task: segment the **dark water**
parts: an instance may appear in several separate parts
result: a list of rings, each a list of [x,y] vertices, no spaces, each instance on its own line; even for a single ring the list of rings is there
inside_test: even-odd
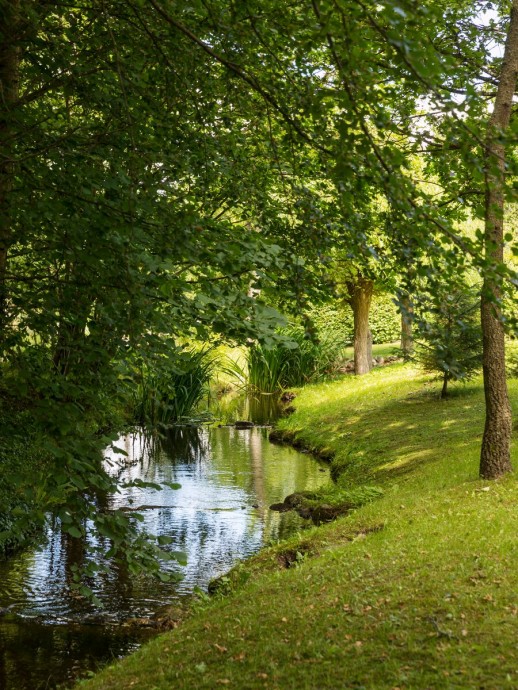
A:
[[[163,566],[183,575],[178,584],[164,583],[131,577],[120,569],[98,578],[92,587],[103,604],[103,609],[96,609],[70,591],[71,567],[84,557],[84,544],[61,533],[58,527],[49,530],[46,545],[22,553],[7,562],[0,562],[0,607],[10,607],[8,613],[0,617],[0,689],[5,690],[33,690],[56,687],[112,659],[129,653],[153,634],[149,629],[128,626],[128,619],[149,617],[164,605],[179,603],[197,587],[205,589],[210,579],[227,571],[235,562],[256,552],[265,545],[307,527],[306,523],[294,513],[280,514],[269,510],[269,506],[295,491],[313,488],[328,481],[328,471],[313,459],[290,448],[272,445],[267,441],[268,429],[238,430],[234,428],[191,429],[177,428],[165,439],[152,443],[142,435],[125,436],[117,443],[129,453],[127,459],[107,453],[115,465],[111,468],[125,479],[178,482],[182,488],[157,491],[132,487],[112,499],[112,507],[141,508],[147,531],[173,538],[172,549],[187,552],[188,565],[184,567],[168,563]]]

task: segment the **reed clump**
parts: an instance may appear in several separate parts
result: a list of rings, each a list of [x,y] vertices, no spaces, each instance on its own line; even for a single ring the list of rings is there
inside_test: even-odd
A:
[[[208,391],[209,384],[216,362],[210,350],[206,348],[198,349],[190,348],[175,352],[170,356],[151,363],[140,360],[133,369],[132,382],[131,418],[134,422],[141,425],[153,427],[168,426],[191,418],[197,411],[201,402]]]

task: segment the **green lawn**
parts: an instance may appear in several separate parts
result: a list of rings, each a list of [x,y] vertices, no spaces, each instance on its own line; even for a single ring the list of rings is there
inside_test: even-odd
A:
[[[333,453],[341,488],[349,490],[366,485],[382,488],[383,495],[341,519],[262,553],[236,570],[234,591],[200,608],[183,624],[81,686],[83,690],[196,688],[361,689],[377,690],[476,689],[518,688],[518,654],[516,640],[518,605],[518,516],[517,483],[514,475],[493,483],[477,479],[478,455],[483,422],[483,397],[480,381],[454,389],[451,399],[440,402],[438,385],[405,364],[379,369],[361,378],[346,376],[343,380],[306,387],[295,400],[296,413],[281,422],[286,433],[307,446]],[[518,380],[509,382],[515,413],[518,407]],[[515,442],[514,463],[518,461]]]
[[[372,348],[372,353],[374,357],[379,356],[385,357],[391,355],[397,354],[397,352],[400,346],[400,342],[398,341],[392,343],[374,344]],[[353,359],[354,355],[354,350],[352,346],[350,346],[344,349],[344,359]]]

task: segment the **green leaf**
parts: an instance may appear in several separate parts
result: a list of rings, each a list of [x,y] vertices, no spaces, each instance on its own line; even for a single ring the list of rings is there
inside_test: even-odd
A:
[[[177,490],[181,489],[181,484],[174,482],[165,481],[161,483],[165,486],[169,486],[168,487],[174,490]]]
[[[187,565],[187,555],[185,552],[177,551],[173,551],[172,550],[171,555],[180,565],[185,566]]]
[[[164,546],[173,543],[174,539],[173,538],[168,536],[162,535],[157,538],[157,541],[160,546]]]

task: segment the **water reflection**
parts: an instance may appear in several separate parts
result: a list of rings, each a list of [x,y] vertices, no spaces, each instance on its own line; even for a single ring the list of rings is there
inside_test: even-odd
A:
[[[182,575],[183,579],[175,585],[131,577],[120,569],[113,570],[90,584],[105,607],[101,612],[71,592],[71,567],[84,559],[85,543],[61,533],[58,526],[49,530],[47,544],[0,564],[0,607],[10,606],[8,614],[0,619],[0,687],[21,690],[26,688],[51,687],[71,676],[80,668],[88,668],[111,657],[126,654],[147,632],[123,629],[116,624],[129,618],[149,616],[161,606],[191,593],[196,585],[205,589],[210,579],[228,570],[237,560],[257,552],[263,545],[306,527],[306,523],[294,513],[278,514],[267,508],[293,491],[313,488],[328,481],[328,473],[312,459],[291,449],[270,444],[267,440],[267,430],[258,428],[243,430],[232,428],[199,429],[183,427],[173,430],[163,438],[154,438],[140,434],[128,435],[117,442],[128,455],[107,454],[110,471],[124,481],[136,479],[159,483],[166,482],[179,483],[182,488],[175,490],[167,486],[160,491],[131,486],[109,499],[108,508],[141,509],[144,519],[143,526],[151,533],[172,537],[172,550],[186,551],[188,559],[186,568],[174,563],[164,563],[164,568]],[[22,673],[28,655],[32,658],[29,676]],[[99,615],[105,624],[99,628]]]
[[[238,420],[250,420],[259,425],[265,425],[270,424],[280,417],[282,410],[278,395],[255,393],[244,396],[235,391],[233,391],[221,396],[214,407],[217,417],[223,419],[227,423],[232,423]]]

